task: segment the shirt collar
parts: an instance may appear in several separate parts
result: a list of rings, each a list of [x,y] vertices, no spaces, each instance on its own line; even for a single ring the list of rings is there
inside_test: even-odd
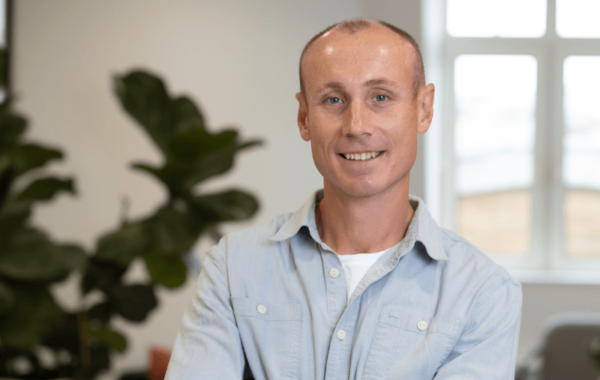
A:
[[[440,228],[430,215],[424,203],[420,198],[410,195],[409,200],[415,211],[414,216],[409,225],[405,239],[400,245],[403,246],[412,246],[417,241],[421,242],[424,246],[428,255],[435,260],[449,260],[442,245]],[[316,205],[323,197],[323,190],[318,190],[311,195],[306,201],[277,231],[270,240],[276,242],[288,239],[296,235],[302,227],[306,227],[314,240],[321,245],[325,245],[321,240],[316,227],[315,214]]]
[[[441,229],[440,228],[430,214],[423,200],[415,196],[409,195],[409,200],[415,211],[413,218],[409,226],[414,224],[416,228],[415,236],[415,240],[421,242],[425,247],[428,254],[432,259],[439,260],[449,260],[442,243]]]
[[[292,214],[291,218],[284,223],[275,234],[271,237],[271,241],[277,242],[278,241],[282,241],[290,238],[297,234],[301,227],[307,227],[313,239],[322,244],[316,227],[315,214],[316,206],[323,197],[323,190],[321,189],[313,193],[296,212]]]

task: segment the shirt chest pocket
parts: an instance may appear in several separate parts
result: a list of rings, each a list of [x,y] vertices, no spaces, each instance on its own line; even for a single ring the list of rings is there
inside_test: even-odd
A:
[[[292,303],[265,302],[257,299],[232,297],[231,300],[244,351],[249,362],[253,373],[256,378],[275,379],[298,379],[301,324],[301,308],[299,303]],[[252,367],[252,363],[261,365],[256,368]]]
[[[391,306],[383,308],[381,312],[369,353],[362,379],[388,379],[400,377],[404,379],[431,379],[452,348],[456,341],[461,322],[459,318],[428,315]]]

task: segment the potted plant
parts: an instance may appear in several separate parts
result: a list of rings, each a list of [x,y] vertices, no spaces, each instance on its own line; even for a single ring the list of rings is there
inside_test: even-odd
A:
[[[166,188],[169,197],[152,214],[135,220],[123,220],[116,229],[100,237],[93,252],[85,253],[79,246],[54,243],[41,231],[30,225],[29,218],[31,208],[37,202],[48,201],[61,191],[74,193],[73,180],[50,177],[21,182],[22,175],[63,156],[59,150],[22,142],[21,137],[25,128],[25,119],[11,113],[8,101],[0,106],[0,376],[27,379],[47,379],[56,378],[91,379],[110,366],[111,353],[123,352],[127,346],[125,335],[114,328],[111,317],[118,315],[132,322],[142,322],[157,305],[155,291],[157,287],[175,288],[182,285],[186,278],[185,256],[203,233],[219,238],[218,226],[221,222],[247,219],[257,212],[258,202],[253,195],[238,189],[229,189],[216,193],[199,193],[197,184],[230,170],[238,152],[260,144],[259,140],[242,141],[233,128],[211,133],[206,127],[202,113],[187,96],[170,96],[163,81],[157,76],[143,70],[136,70],[114,78],[115,92],[123,108],[149,136],[164,157],[160,167],[138,162],[131,166],[150,175]],[[78,313],[70,313],[60,308],[49,291],[51,284],[62,280],[74,270],[81,271],[81,291],[83,301],[93,291],[101,293],[101,301],[89,306],[84,301]],[[150,276],[149,280],[132,284],[124,282],[123,276],[134,260],[143,260]],[[43,355],[51,358],[50,366],[41,359]]]

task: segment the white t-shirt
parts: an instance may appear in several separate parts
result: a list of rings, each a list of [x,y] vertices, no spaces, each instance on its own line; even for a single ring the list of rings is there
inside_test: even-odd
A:
[[[368,271],[382,255],[395,247],[392,247],[380,252],[372,253],[365,253],[349,255],[338,255],[339,258],[344,268],[347,287],[347,302],[357,286]]]

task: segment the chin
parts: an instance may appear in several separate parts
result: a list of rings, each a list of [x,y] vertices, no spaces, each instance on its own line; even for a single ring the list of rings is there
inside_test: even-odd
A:
[[[370,178],[366,177],[360,178],[337,178],[333,181],[325,181],[326,186],[328,185],[335,191],[340,194],[344,194],[347,196],[357,198],[366,198],[376,196],[388,192],[397,192],[408,191],[408,181],[409,179],[408,172],[403,175],[398,177],[374,176]]]
[[[389,187],[382,184],[363,181],[359,182],[355,182],[353,183],[339,184],[336,188],[343,193],[351,197],[364,198],[374,196],[379,194],[385,191]]]

